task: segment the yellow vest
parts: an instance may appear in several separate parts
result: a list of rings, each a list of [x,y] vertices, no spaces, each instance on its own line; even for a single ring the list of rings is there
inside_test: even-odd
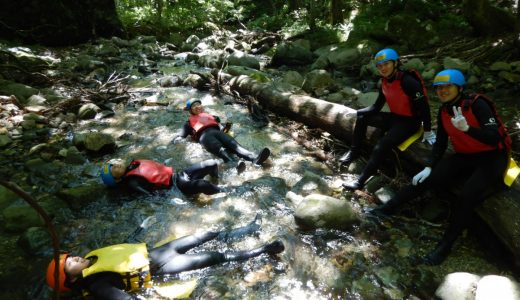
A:
[[[84,257],[88,259],[96,258],[95,262],[90,266],[82,271],[83,278],[101,272],[112,272],[120,274],[128,292],[134,290],[144,287],[151,288],[151,278],[149,270],[149,264],[148,253],[145,242],[140,244],[119,244],[93,250]]]

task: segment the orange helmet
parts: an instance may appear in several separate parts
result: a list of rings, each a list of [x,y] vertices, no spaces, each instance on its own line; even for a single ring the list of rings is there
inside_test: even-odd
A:
[[[69,253],[63,253],[65,254],[60,254],[59,265],[59,282],[57,283],[56,284],[54,274],[56,266],[54,258],[51,262],[50,262],[47,269],[46,278],[47,283],[52,289],[56,289],[61,292],[67,292],[71,290],[69,288],[65,286],[66,276],[64,268],[65,264],[65,261],[69,255]]]

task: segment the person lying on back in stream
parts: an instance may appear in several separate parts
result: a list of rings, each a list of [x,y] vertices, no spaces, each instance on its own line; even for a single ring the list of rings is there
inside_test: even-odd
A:
[[[145,194],[149,194],[153,191],[159,189],[168,189],[176,185],[181,192],[188,195],[200,193],[210,195],[223,192],[223,188],[211,183],[203,178],[208,175],[214,178],[218,178],[218,160],[214,159],[210,159],[195,164],[175,174],[173,167],[167,166],[151,160],[132,160],[129,165],[119,162],[104,164],[101,169],[101,178],[106,185],[111,187],[120,186]]]
[[[67,253],[60,255],[58,267],[59,271],[59,281],[56,282],[54,274],[56,267],[55,259],[50,262],[47,269],[46,280],[49,286],[62,292],[85,293],[96,299],[109,299],[113,300],[128,299],[137,299],[127,292],[151,287],[151,276],[158,276],[205,268],[214,265],[234,261],[241,261],[258,256],[264,253],[273,255],[283,252],[285,248],[282,241],[277,240],[254,249],[248,250],[219,252],[213,251],[206,251],[187,254],[188,251],[211,240],[224,240],[252,233],[258,230],[260,226],[255,220],[247,226],[227,231],[216,232],[210,231],[186,236],[169,242],[163,245],[149,249],[145,243],[135,244],[117,244],[94,250],[82,257],[71,255]]]
[[[256,155],[243,147],[231,136],[222,131],[225,127],[221,126],[219,118],[210,114],[204,112],[201,100],[188,100],[186,104],[185,110],[189,111],[191,115],[183,127],[180,134],[174,138],[173,142],[191,135],[194,140],[199,142],[207,151],[220,158],[225,162],[231,162],[235,160],[231,154],[235,154],[239,157],[258,165],[262,165],[268,158],[271,151],[267,148],[263,148],[258,155]]]

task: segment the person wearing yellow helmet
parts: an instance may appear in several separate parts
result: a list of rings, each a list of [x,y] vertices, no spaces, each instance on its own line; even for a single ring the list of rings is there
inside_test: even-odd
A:
[[[486,196],[493,190],[503,187],[502,179],[509,160],[508,154],[511,148],[511,139],[499,117],[493,102],[487,96],[479,94],[466,95],[464,75],[457,69],[446,69],[436,75],[433,83],[436,93],[442,104],[437,114],[437,128],[436,142],[433,146],[430,159],[425,168],[413,177],[412,184],[400,190],[390,201],[370,211],[373,214],[381,216],[393,214],[398,206],[418,196],[428,189],[446,190],[463,180],[463,184],[461,193],[452,204],[452,212],[449,220],[449,224],[437,246],[425,256],[423,262],[432,265],[441,264],[448,255],[455,241],[468,224],[476,206],[483,202]],[[443,157],[448,146],[448,140],[453,147],[455,154]]]
[[[222,188],[204,179],[205,176],[210,175],[211,177],[218,178],[218,160],[214,159],[206,160],[195,164],[179,172],[175,173],[173,168],[151,160],[146,160],[133,160],[127,165],[120,161],[104,164],[101,168],[100,175],[103,182],[108,186],[113,187],[117,186],[122,187],[145,194],[149,194],[153,191],[159,189],[167,189],[171,188],[175,185],[182,192],[189,195],[193,194],[202,193],[209,195],[215,194],[223,191]]]
[[[403,72],[400,68],[399,56],[394,49],[387,48],[380,51],[375,55],[374,60],[382,80],[380,91],[376,102],[371,106],[358,110],[356,114],[356,121],[352,138],[351,149],[339,159],[341,164],[348,165],[361,155],[361,146],[366,134],[368,125],[383,129],[384,135],[379,140],[373,150],[365,168],[355,181],[342,184],[345,189],[354,190],[363,188],[365,183],[377,170],[386,158],[390,156],[392,150],[416,133],[422,125],[424,132],[423,141],[433,144],[435,136],[431,130],[431,122],[430,109],[425,88],[419,73],[410,71]],[[385,103],[389,106],[390,112],[381,112]]]
[[[53,289],[63,292],[69,292],[86,294],[96,299],[135,299],[128,293],[139,289],[151,287],[151,276],[157,276],[175,274],[185,271],[200,269],[226,262],[247,260],[265,253],[273,255],[283,252],[285,248],[282,241],[277,240],[249,250],[220,252],[214,251],[205,251],[187,254],[186,252],[211,240],[225,240],[230,237],[234,238],[256,232],[260,226],[257,218],[246,226],[227,231],[210,231],[186,236],[169,242],[149,250],[145,243],[135,244],[116,244],[93,250],[83,257],[66,254],[61,254],[58,267],[53,259],[49,264],[46,273],[46,283]],[[57,266],[59,270],[59,282],[55,280],[54,273]]]
[[[173,142],[190,135],[194,141],[198,141],[207,151],[220,158],[225,162],[231,162],[235,160],[232,153],[243,159],[252,162],[257,165],[261,165],[267,160],[270,155],[270,150],[267,148],[263,148],[258,155],[256,155],[242,146],[232,137],[224,132],[225,127],[220,124],[220,118],[205,112],[200,100],[187,100],[185,108],[190,114],[188,121],[184,124],[180,134],[173,139]]]

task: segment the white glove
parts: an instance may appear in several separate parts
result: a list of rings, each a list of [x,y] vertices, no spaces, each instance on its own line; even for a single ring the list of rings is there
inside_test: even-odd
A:
[[[173,144],[175,144],[181,140],[183,138],[180,136],[175,136],[173,140],[170,142]]]
[[[423,135],[422,142],[426,142],[431,145],[433,145],[434,144],[436,140],[436,136],[435,132],[431,131],[425,131]]]
[[[454,105],[453,109],[454,115],[451,119],[453,126],[462,131],[465,132],[469,130],[469,126],[466,119],[462,114],[462,112],[461,107],[456,108]]]
[[[416,184],[421,183],[431,174],[431,170],[433,170],[429,167],[425,167],[424,169],[413,177],[412,182],[413,185],[418,185]]]

